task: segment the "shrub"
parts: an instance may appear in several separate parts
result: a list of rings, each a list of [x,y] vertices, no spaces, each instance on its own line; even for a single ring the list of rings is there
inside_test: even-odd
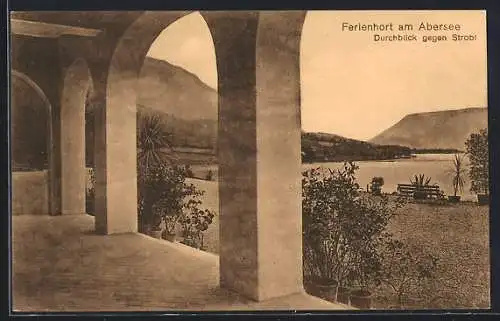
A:
[[[320,168],[312,169],[303,173],[303,199],[302,206],[303,220],[305,277],[336,281],[341,285],[353,278],[366,287],[368,283],[367,278],[374,279],[376,270],[380,267],[376,253],[377,246],[386,235],[385,231],[391,217],[402,203],[402,199],[398,198],[394,205],[390,204],[386,196],[375,198],[361,196],[355,177],[355,172],[358,168],[353,162],[343,164],[344,168],[337,170],[325,170]]]
[[[185,169],[181,166],[165,166],[157,165],[154,167],[150,167],[147,172],[140,172],[146,176],[141,177],[138,190],[139,200],[139,214],[142,224],[147,225],[154,228],[158,228],[162,221],[165,223],[167,233],[173,234],[178,223],[181,219],[185,210],[193,207],[192,202],[204,193],[199,190],[192,184],[185,183],[186,175]]]
[[[488,141],[488,133],[487,129],[479,130],[479,133],[472,133],[465,143],[466,147],[466,153],[468,154],[470,161],[470,167],[469,176],[471,180],[471,192],[479,194],[489,194],[489,164]]]
[[[375,195],[381,195],[382,186],[384,185],[384,181],[383,177],[373,177],[371,183],[371,192]]]
[[[192,247],[200,249],[204,249],[204,233],[212,222],[215,215],[214,212],[207,209],[203,210],[199,209],[197,205],[201,205],[201,201],[195,200],[191,200],[187,207],[189,209],[187,213],[180,221],[182,228],[182,235],[184,239],[183,243]]]

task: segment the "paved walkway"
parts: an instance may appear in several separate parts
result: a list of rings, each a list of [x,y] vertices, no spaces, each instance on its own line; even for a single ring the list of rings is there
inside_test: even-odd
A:
[[[93,216],[83,215],[61,216],[57,217],[21,215],[13,217],[12,253],[13,257],[12,285],[13,301],[13,310],[21,312],[46,311],[76,312],[81,311],[162,311],[185,310],[264,310],[268,309],[289,310],[326,310],[345,309],[345,306],[330,303],[303,293],[262,302],[255,302],[228,291],[218,288],[218,256],[138,234],[126,234],[107,236],[93,234]]]

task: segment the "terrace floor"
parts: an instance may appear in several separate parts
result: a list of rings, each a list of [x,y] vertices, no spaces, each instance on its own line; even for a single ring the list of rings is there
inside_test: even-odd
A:
[[[241,310],[343,310],[350,308],[344,305],[334,304],[303,293],[261,302],[253,301],[218,287],[219,277],[218,256],[210,253],[198,251],[180,244],[174,244],[135,233],[106,236],[93,234],[94,218],[85,214],[80,215],[60,216],[23,215],[12,217],[12,286],[13,312],[71,312],[172,311],[189,310],[200,311]]]

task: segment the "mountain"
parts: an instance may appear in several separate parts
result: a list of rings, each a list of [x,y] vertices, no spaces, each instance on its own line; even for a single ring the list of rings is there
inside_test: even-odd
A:
[[[150,109],[171,115],[178,119],[191,120],[198,120],[202,119],[217,120],[218,98],[217,91],[204,83],[195,75],[180,67],[171,64],[165,61],[147,57],[142,68],[138,85],[138,105],[145,106]]]
[[[198,119],[188,120],[169,114],[161,112],[149,107],[138,105],[138,119],[149,114],[154,113],[160,116],[164,125],[164,130],[167,132],[172,134],[173,141],[173,145],[177,147],[187,147],[205,149],[214,149],[216,144],[217,134],[217,121],[210,119]]]
[[[373,138],[368,142],[379,144],[387,144],[402,145],[419,149],[453,149],[464,150],[464,145],[465,141],[471,133],[487,127],[487,108],[464,108],[465,109],[410,114],[406,116],[394,125]]]
[[[206,156],[215,150],[217,137],[217,100],[218,96],[216,90],[203,83],[197,76],[179,67],[166,62],[151,58],[146,58],[140,74],[137,107],[138,125],[142,117],[152,113],[158,114],[163,120],[165,131],[172,133],[174,147],[178,150],[187,147],[192,152],[183,152],[188,162],[203,157],[213,161],[213,156]],[[377,159],[390,159],[409,155],[409,149],[399,146],[381,146],[336,135],[323,133],[308,133],[302,132],[302,159],[307,162]],[[86,127],[87,147],[87,164],[92,165],[93,120],[91,108],[87,108]]]

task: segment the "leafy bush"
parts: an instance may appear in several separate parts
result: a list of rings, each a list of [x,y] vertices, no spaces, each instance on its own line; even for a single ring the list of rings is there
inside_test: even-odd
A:
[[[388,235],[385,231],[390,219],[397,208],[403,204],[402,198],[391,204],[386,196],[375,198],[361,195],[355,176],[355,172],[358,168],[353,162],[343,164],[344,168],[337,170],[326,170],[319,168],[304,171],[302,180],[303,196],[302,208],[303,218],[304,248],[304,264],[305,278],[311,278],[329,281],[333,280],[342,285],[347,282],[356,282],[363,286],[368,286],[369,281],[375,279],[381,265],[377,253],[378,244]]]
[[[488,140],[488,133],[487,129],[479,130],[479,133],[472,133],[465,143],[466,147],[466,153],[468,154],[470,161],[470,169],[469,174],[471,181],[471,192],[482,194],[489,194],[489,163]]]
[[[384,181],[383,177],[373,177],[371,183],[371,192],[375,195],[381,195],[382,186],[384,185]]]
[[[138,142],[138,203],[139,225],[143,231],[147,227],[157,230],[161,229],[161,223],[164,223],[166,233],[172,235],[176,233],[177,227],[181,225],[186,244],[199,248],[203,247],[203,233],[212,222],[215,213],[200,209],[202,203],[200,199],[204,192],[196,188],[195,184],[188,184],[185,178],[194,176],[189,165],[185,166],[175,165],[175,159],[171,154],[171,135],[165,131],[165,127],[160,117],[156,113],[141,118]]]
[[[155,167],[150,167],[145,176],[141,178],[138,190],[139,206],[139,214],[142,224],[158,229],[163,220],[167,233],[174,234],[176,226],[183,216],[184,210],[192,208],[195,200],[204,193],[199,190],[192,184],[187,184],[185,170],[183,166],[162,166],[158,165]]]
[[[214,212],[207,209],[203,210],[199,209],[197,205],[201,205],[201,201],[197,200],[191,200],[188,206],[189,210],[188,213],[184,215],[180,222],[182,227],[182,235],[184,238],[183,243],[192,247],[200,249],[204,249],[204,233],[212,222],[215,215]]]

